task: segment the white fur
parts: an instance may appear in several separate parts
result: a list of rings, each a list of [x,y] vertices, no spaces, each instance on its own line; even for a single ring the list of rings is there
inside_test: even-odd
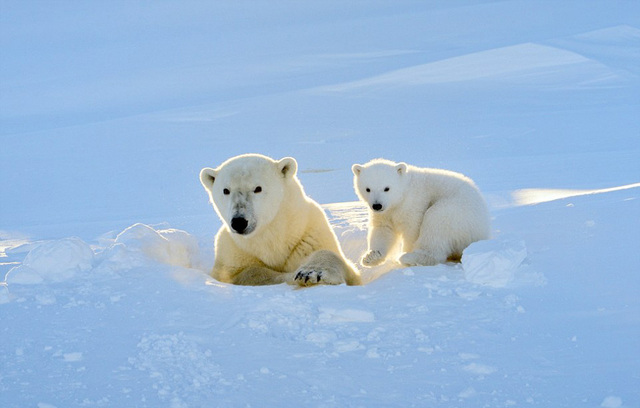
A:
[[[215,263],[211,275],[219,281],[244,285],[256,285],[286,283],[304,286],[315,284],[360,284],[360,277],[357,271],[345,258],[323,210],[318,204],[306,196],[296,175],[297,164],[294,158],[287,158],[277,161],[262,155],[250,154],[231,158],[215,169],[206,168],[201,171],[200,178],[223,225],[217,234],[215,245]],[[234,219],[245,221],[234,224]]]
[[[490,221],[486,203],[472,180],[459,173],[440,169],[420,168],[402,163],[395,163],[381,158],[362,165],[353,165],[355,191],[362,201],[369,205],[370,217],[368,237],[368,251],[360,261],[365,266],[375,266],[384,262],[395,245],[401,241],[403,253],[398,260],[406,266],[420,265],[433,265],[451,260],[459,260],[463,250],[473,242],[490,238]]]

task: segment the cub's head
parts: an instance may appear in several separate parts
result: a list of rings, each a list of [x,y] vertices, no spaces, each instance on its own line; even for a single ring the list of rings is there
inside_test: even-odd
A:
[[[354,174],[354,189],[361,200],[367,203],[374,212],[383,212],[388,209],[393,207],[403,199],[406,182],[407,165],[404,163],[397,163],[382,159],[376,159],[363,165],[355,164],[351,167]]]
[[[200,173],[200,181],[209,195],[214,208],[228,230],[235,234],[247,237],[272,221],[279,210],[288,184],[294,180],[297,169],[297,164],[294,158],[284,158],[278,161],[261,155],[252,154],[238,156],[227,160],[215,169],[211,168],[203,168]]]

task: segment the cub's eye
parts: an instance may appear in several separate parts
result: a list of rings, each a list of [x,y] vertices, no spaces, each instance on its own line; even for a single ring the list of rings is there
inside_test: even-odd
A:
[[[369,193],[370,192],[370,188],[366,188],[366,192]]]
[[[389,187],[385,187],[384,190],[384,192],[387,192],[391,189]]]
[[[224,195],[228,195],[230,194],[230,190],[226,188],[224,190],[223,188],[223,193]]]
[[[255,192],[256,194],[262,192],[262,188],[261,186],[257,186],[254,190],[254,194]]]

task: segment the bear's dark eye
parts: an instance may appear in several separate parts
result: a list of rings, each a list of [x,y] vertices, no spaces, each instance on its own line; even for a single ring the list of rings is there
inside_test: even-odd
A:
[[[385,187],[384,192],[388,192],[390,189],[389,187]]]
[[[370,192],[370,188],[366,188],[366,192],[369,193]]]
[[[230,194],[230,190],[226,188],[224,190],[223,188],[223,193],[224,195],[228,195]]]
[[[262,192],[262,188],[261,186],[257,186],[254,190],[254,194],[255,192],[256,194]]]

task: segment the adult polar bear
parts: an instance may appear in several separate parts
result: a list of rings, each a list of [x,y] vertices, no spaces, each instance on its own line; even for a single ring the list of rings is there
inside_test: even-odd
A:
[[[358,196],[370,206],[370,215],[368,242],[368,251],[360,261],[365,266],[375,266],[384,262],[397,242],[402,239],[404,253],[398,260],[406,266],[422,265],[433,265],[452,260],[459,260],[464,249],[473,242],[490,238],[490,224],[487,205],[472,180],[459,173],[440,169],[420,168],[402,163],[397,163],[382,159],[375,159],[364,165],[354,164],[352,168],[354,175],[354,187]]]
[[[205,167],[200,174],[200,179],[223,225],[217,233],[215,243],[215,262],[211,275],[219,281],[242,285],[263,285],[285,283],[306,286],[318,284],[340,284],[361,285],[360,275],[345,257],[321,207],[306,195],[296,175],[298,163],[292,158],[284,158],[278,161],[258,154],[246,154],[229,159],[215,169]]]

